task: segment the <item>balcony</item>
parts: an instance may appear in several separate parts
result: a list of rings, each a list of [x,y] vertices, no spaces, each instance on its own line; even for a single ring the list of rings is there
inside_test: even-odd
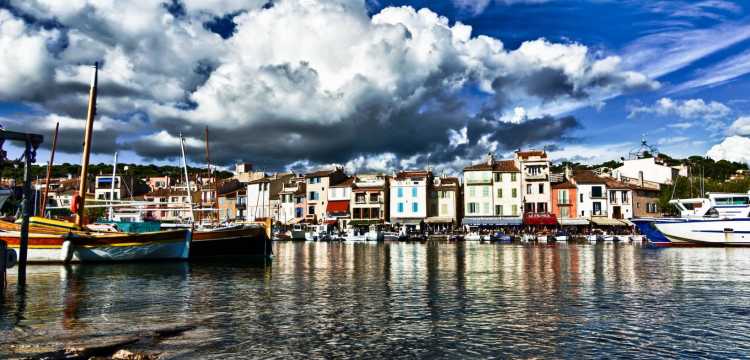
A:
[[[492,181],[491,178],[487,178],[489,179],[473,179],[467,180],[464,182],[468,185],[484,185],[491,184]]]
[[[524,176],[526,180],[547,180],[548,175],[543,173],[539,174],[535,174],[525,173]]]
[[[594,195],[593,193],[589,195],[589,199],[605,200],[607,199],[604,193],[598,195]]]

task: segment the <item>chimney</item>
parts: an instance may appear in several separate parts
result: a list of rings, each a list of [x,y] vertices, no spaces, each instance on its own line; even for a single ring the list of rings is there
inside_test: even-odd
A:
[[[568,165],[567,164],[564,170],[564,174],[567,181],[568,180],[572,177],[572,170],[570,166]]]
[[[492,166],[494,162],[494,156],[490,151],[487,155],[487,165]]]

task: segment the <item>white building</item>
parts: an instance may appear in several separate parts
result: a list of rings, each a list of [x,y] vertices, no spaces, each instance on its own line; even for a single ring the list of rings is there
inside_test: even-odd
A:
[[[515,160],[521,174],[521,188],[523,192],[524,213],[539,214],[545,214],[550,212],[551,206],[551,187],[549,178],[550,172],[550,162],[545,151],[539,150],[531,150],[527,151],[517,151],[515,154]]]
[[[633,216],[633,201],[632,186],[621,182],[610,179],[607,179],[607,209],[609,217],[615,219],[631,219]]]
[[[316,171],[305,175],[306,185],[306,202],[307,210],[305,213],[305,219],[313,223],[322,224],[326,216],[328,188],[332,185],[346,178],[343,168],[336,167],[332,169]]]
[[[608,180],[597,176],[591,171],[575,171],[570,181],[577,186],[577,204],[576,208],[578,213],[578,217],[590,219],[593,216],[608,216],[607,191],[606,185]]]
[[[428,196],[432,183],[432,171],[418,170],[416,171],[404,171],[397,173],[394,177],[390,179],[390,209],[391,223],[403,225],[408,230],[422,230],[420,226],[428,216],[428,211],[429,207],[428,200]]]
[[[523,197],[521,186],[522,176],[515,160],[497,160],[490,154],[485,162],[469,166],[464,169],[464,221],[464,225],[521,225]]]
[[[617,179],[631,183],[638,183],[642,180],[645,182],[651,182],[664,185],[667,184],[672,184],[674,180],[683,170],[663,164],[655,158],[651,157],[628,160],[623,161],[623,165],[612,171],[612,176]]]
[[[280,200],[280,208],[279,221],[286,225],[291,225],[297,223],[304,217],[303,214],[304,208],[299,205],[304,201],[305,185],[304,178],[293,179],[290,184],[285,184],[279,194]]]
[[[246,221],[257,221],[261,219],[271,218],[275,221],[280,221],[281,209],[281,204],[279,194],[284,186],[293,176],[293,174],[274,174],[274,175],[251,181],[247,185],[247,204]]]

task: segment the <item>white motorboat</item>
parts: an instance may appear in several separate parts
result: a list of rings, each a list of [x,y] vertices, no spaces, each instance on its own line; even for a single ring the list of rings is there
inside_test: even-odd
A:
[[[524,242],[531,242],[536,240],[536,236],[532,234],[523,234],[521,238],[521,241]]]
[[[395,232],[382,232],[383,236],[383,240],[388,241],[397,241],[399,238],[399,234]]]
[[[468,234],[464,237],[465,242],[466,241],[488,241],[489,239],[489,235],[483,235],[476,232],[472,232]]]
[[[733,219],[703,219],[699,220],[693,219],[684,222],[666,223],[655,223],[654,225],[666,238],[670,240],[672,246],[750,246],[750,218],[735,218]]]

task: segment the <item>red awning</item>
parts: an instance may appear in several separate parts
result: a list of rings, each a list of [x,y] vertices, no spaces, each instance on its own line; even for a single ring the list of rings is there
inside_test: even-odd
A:
[[[557,225],[557,220],[555,214],[545,213],[524,213],[523,223],[527,225]]]
[[[331,225],[335,225],[337,224],[337,220],[328,220],[324,222],[326,223],[324,224]]]
[[[327,205],[326,211],[329,216],[344,216],[348,215],[349,211],[349,200],[338,200],[336,201],[330,201]]]

